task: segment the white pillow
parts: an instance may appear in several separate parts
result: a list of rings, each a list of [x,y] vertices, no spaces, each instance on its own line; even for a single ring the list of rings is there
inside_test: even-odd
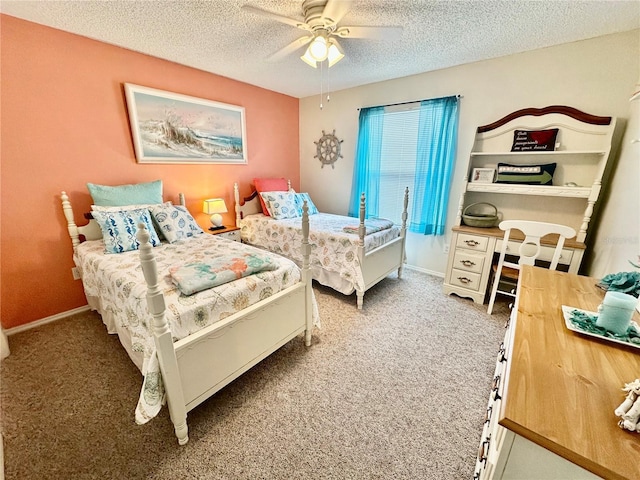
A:
[[[147,209],[151,210],[152,207],[160,204],[133,204],[135,205],[117,206],[109,206],[91,205],[91,211],[103,211],[107,212],[122,211],[138,209]],[[167,201],[161,205],[172,205],[172,201]]]
[[[272,192],[261,192],[260,194],[264,201],[271,215],[275,219],[280,219],[295,218],[301,216],[296,201],[296,192],[290,192],[274,191]]]
[[[197,223],[187,209],[187,208],[181,205],[172,205],[160,204],[151,206],[153,218],[159,226],[160,230],[167,240],[171,243],[205,233]]]

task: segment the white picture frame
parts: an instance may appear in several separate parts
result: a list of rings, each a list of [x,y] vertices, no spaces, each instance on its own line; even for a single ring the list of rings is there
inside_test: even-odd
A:
[[[247,164],[245,108],[218,102],[126,83],[125,94],[137,163],[192,164]]]
[[[473,168],[470,180],[471,183],[492,183],[494,182],[496,170],[493,168]]]

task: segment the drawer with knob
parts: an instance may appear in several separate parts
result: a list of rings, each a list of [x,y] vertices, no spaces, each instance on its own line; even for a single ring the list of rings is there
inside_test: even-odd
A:
[[[453,269],[451,274],[450,283],[453,285],[464,287],[466,289],[478,291],[480,287],[481,283],[481,275],[477,273],[455,269]]]
[[[456,249],[460,248],[484,252],[487,250],[488,242],[488,237],[486,236],[463,234],[458,234],[456,242]]]
[[[470,253],[465,250],[460,249],[455,251],[453,263],[453,268],[472,272],[481,273],[483,269],[485,258],[484,256],[476,255]]]

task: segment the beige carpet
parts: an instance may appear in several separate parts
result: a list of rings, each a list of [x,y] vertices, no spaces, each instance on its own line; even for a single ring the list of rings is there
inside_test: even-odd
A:
[[[6,479],[470,479],[472,475],[498,347],[503,335],[507,309],[501,303],[492,317],[485,314],[487,309],[468,300],[442,294],[442,279],[406,269],[403,280],[391,275],[365,295],[365,309],[357,311],[354,296],[346,297],[323,287],[315,287],[323,328],[314,332],[313,345],[306,349],[300,336],[188,414],[190,441],[184,448],[177,445],[166,407],[153,421],[140,427],[134,423],[134,411],[142,378],[115,336],[107,335],[97,313],[77,315],[10,337],[11,356],[2,362],[1,393]]]

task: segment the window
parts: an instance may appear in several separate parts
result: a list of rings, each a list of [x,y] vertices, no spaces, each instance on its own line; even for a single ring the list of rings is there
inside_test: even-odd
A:
[[[403,205],[404,190],[408,186],[410,193],[409,218],[409,230],[427,235],[443,235],[446,222],[446,215],[457,137],[458,97],[447,97],[442,99],[426,100],[411,107],[374,107],[361,110],[357,150],[349,214],[357,217],[360,194],[364,192],[367,200],[367,216],[388,218],[400,224]]]

